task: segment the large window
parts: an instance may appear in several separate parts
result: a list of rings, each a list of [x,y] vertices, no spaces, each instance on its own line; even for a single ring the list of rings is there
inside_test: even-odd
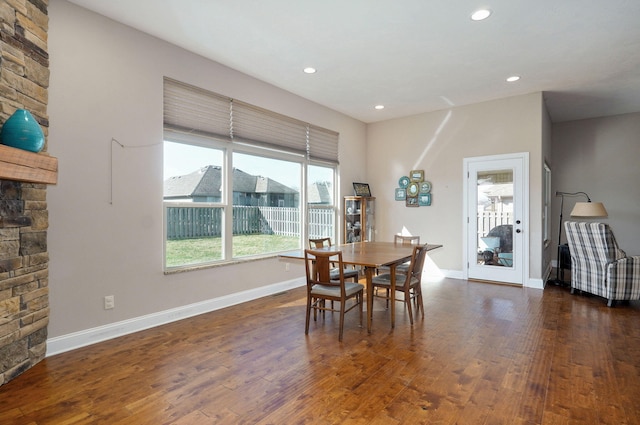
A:
[[[225,258],[223,238],[224,232],[224,206],[222,180],[224,176],[224,150],[185,143],[164,141],[164,186],[165,220],[165,268],[181,267],[223,260]]]
[[[165,220],[165,269],[185,268],[268,255],[305,246],[307,237],[335,236],[335,178],[337,167],[337,133],[323,129],[246,104],[170,80],[165,80],[164,202]]]
[[[301,222],[300,188],[302,164],[294,162],[234,152],[233,157],[233,257],[244,257],[300,248]]]
[[[335,225],[336,212],[335,197],[335,169],[331,167],[310,164],[308,167],[307,179],[308,183],[307,201],[308,205],[308,238],[318,238],[329,237],[333,240],[336,240]]]

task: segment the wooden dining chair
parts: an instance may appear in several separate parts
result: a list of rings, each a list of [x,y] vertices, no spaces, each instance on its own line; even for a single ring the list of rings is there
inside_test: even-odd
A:
[[[396,298],[396,300],[406,304],[409,315],[410,323],[413,324],[413,317],[411,301],[414,300],[416,307],[416,314],[420,311],[424,319],[424,308],[421,285],[422,272],[427,250],[427,244],[414,246],[410,263],[406,273],[396,271],[395,276],[396,283],[395,290],[403,293],[403,299]],[[391,284],[391,273],[386,273],[372,277],[372,283],[374,289],[382,288],[386,290],[387,308],[389,303]]]
[[[397,235],[397,233],[394,237],[394,243],[407,246],[414,245],[420,245],[420,236],[413,236]],[[398,265],[395,271],[407,273],[409,266],[409,262]]]
[[[412,236],[400,235],[396,234],[394,237],[394,244],[399,245],[407,246],[416,245],[420,245],[420,236]],[[407,273],[409,266],[409,262],[401,264],[396,267],[396,272]],[[390,272],[390,268],[385,266],[384,266],[377,269],[377,274],[384,274]]]
[[[305,262],[307,286],[307,300],[305,334],[309,333],[310,318],[312,308],[314,313],[314,321],[316,321],[318,311],[335,311],[340,313],[339,326],[339,342],[343,339],[344,317],[345,313],[356,307],[359,307],[360,321],[362,327],[364,286],[358,283],[345,281],[344,268],[341,251],[322,251],[306,249],[305,254]],[[331,273],[334,264],[338,264],[338,279],[332,279]],[[333,301],[339,302],[339,309],[333,309]],[[332,301],[331,307],[327,307],[326,300]],[[349,299],[355,301],[349,307],[347,307]]]
[[[327,237],[321,238],[309,239],[309,245],[310,249],[315,250],[323,248],[332,246],[331,239],[332,238]],[[353,282],[358,282],[359,278],[359,270],[354,268],[349,269],[345,268],[344,273],[345,279],[353,279]],[[339,271],[335,264],[334,264],[331,271],[331,280],[338,280]]]

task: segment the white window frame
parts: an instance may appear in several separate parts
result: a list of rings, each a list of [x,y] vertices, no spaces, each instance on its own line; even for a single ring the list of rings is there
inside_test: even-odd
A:
[[[300,172],[300,214],[301,218],[299,248],[304,248],[308,239],[308,222],[309,206],[307,201],[308,183],[308,165],[313,165],[333,169],[333,204],[327,207],[333,210],[333,240],[336,240],[338,213],[337,191],[338,165],[333,163],[326,163],[315,160],[310,160],[299,154],[280,151],[270,148],[260,148],[254,145],[218,140],[214,138],[200,135],[188,134],[173,130],[164,130],[164,140],[176,143],[183,143],[223,151],[223,182],[221,202],[204,202],[198,203],[197,207],[211,207],[223,209],[222,237],[223,251],[222,259],[193,264],[168,267],[166,263],[167,219],[167,207],[183,204],[194,208],[194,203],[181,203],[169,201],[163,201],[163,265],[165,273],[192,270],[251,261],[257,258],[269,258],[276,257],[279,253],[273,252],[247,257],[233,257],[233,237],[226,237],[233,234],[233,205],[232,192],[233,154],[238,153],[257,156],[270,159],[296,162],[301,165]]]

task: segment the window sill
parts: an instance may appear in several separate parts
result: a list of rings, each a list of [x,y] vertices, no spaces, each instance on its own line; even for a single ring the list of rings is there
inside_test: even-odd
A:
[[[184,266],[171,268],[164,270],[164,275],[172,275],[187,272],[203,270],[240,264],[271,259],[278,258],[279,253],[272,253],[260,256],[249,257],[227,261],[223,261],[212,263],[208,263]]]

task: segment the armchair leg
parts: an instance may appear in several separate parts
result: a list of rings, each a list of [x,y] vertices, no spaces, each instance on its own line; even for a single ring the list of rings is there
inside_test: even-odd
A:
[[[607,307],[614,307],[616,303],[616,301],[612,299],[609,299],[607,303]]]

